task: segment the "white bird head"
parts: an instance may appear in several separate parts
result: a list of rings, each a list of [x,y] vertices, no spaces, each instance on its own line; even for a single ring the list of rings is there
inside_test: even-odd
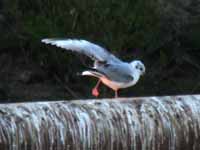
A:
[[[135,60],[130,63],[132,67],[140,73],[140,75],[143,75],[144,74],[146,69],[145,68],[144,64],[140,61],[139,60]]]

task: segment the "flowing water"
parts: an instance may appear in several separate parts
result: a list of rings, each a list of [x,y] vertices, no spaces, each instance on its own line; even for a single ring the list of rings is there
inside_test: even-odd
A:
[[[176,96],[154,97],[128,98],[122,98],[118,100],[112,100],[108,99],[100,100],[87,100],[64,102],[66,101],[52,102],[19,103],[13,104],[0,104],[0,149],[5,150],[75,150],[129,150],[127,149],[136,150],[200,150],[200,95],[194,95],[192,96]]]

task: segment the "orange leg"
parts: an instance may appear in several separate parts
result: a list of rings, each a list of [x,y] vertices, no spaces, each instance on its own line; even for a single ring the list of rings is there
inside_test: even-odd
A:
[[[99,79],[96,85],[92,90],[92,95],[96,97],[100,96],[99,95],[99,93],[98,88],[101,82],[101,80]]]

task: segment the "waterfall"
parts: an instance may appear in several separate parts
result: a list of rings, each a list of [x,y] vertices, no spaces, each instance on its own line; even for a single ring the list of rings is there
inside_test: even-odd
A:
[[[44,102],[13,103],[5,104],[0,104],[0,149],[3,150],[83,150],[165,150],[200,150],[200,95],[187,95],[185,96],[174,96],[152,97],[123,98],[115,99],[87,100],[66,101]]]

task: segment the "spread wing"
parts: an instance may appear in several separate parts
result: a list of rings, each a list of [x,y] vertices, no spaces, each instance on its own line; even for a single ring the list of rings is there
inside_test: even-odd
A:
[[[126,83],[129,82],[133,81],[134,79],[132,75],[133,71],[130,68],[127,63],[121,63],[117,64],[107,64],[100,66],[99,65],[97,69],[96,67],[96,70],[103,74],[108,78],[113,81]]]
[[[58,47],[64,48],[64,49],[73,51],[84,54],[89,57],[95,61],[98,61],[111,63],[115,62],[117,63],[122,61],[116,57],[112,54],[110,53],[105,49],[100,46],[85,40],[69,39],[42,39],[42,42],[48,44],[54,45]]]

